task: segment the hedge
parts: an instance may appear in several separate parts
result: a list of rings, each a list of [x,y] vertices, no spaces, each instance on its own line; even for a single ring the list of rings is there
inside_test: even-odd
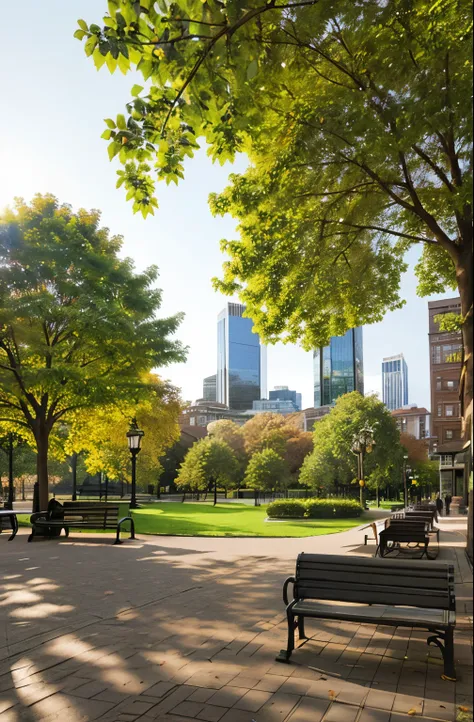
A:
[[[267,516],[270,518],[304,518],[306,514],[306,509],[305,502],[301,500],[280,499],[270,503],[267,508]]]
[[[358,501],[351,499],[335,499],[328,499],[290,500],[284,499],[275,501],[269,504],[267,508],[267,516],[270,518],[357,518],[363,511]]]

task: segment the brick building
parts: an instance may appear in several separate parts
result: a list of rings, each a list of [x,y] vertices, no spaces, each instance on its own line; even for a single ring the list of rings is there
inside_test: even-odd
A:
[[[429,421],[430,413],[426,408],[411,405],[394,410],[390,414],[395,418],[398,427],[401,433],[405,433],[415,437],[417,439],[422,439],[429,438],[430,434],[430,426]]]
[[[461,410],[459,394],[459,384],[461,369],[462,339],[460,331],[441,331],[435,317],[442,314],[451,313],[459,314],[461,310],[459,298],[452,298],[428,303],[429,320],[430,370],[431,404],[431,452],[440,456],[440,489],[443,496],[448,493],[454,496],[465,496],[463,478],[464,465],[462,455],[463,446]]]

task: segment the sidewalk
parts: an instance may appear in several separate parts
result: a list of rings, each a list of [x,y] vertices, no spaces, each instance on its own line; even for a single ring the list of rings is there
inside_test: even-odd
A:
[[[426,633],[416,630],[312,620],[307,624],[310,637],[294,654],[293,665],[275,664],[274,659],[287,640],[281,589],[284,578],[292,573],[298,551],[373,555],[374,546],[363,546],[363,532],[355,529],[339,534],[303,539],[266,539],[145,537],[112,547],[113,535],[90,536],[71,533],[69,540],[26,543],[26,529],[11,543],[0,535],[0,715],[2,722],[46,721],[169,722],[398,722],[405,720],[468,720],[472,704],[472,575],[464,550],[464,519],[454,517],[441,520],[441,559],[455,561],[458,622],[456,637],[457,683],[443,682],[440,650],[426,645]]]

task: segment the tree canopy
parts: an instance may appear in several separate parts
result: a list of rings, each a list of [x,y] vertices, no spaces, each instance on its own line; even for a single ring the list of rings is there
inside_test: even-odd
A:
[[[380,321],[387,310],[399,309],[404,302],[399,293],[404,252],[415,243],[424,247],[417,268],[420,295],[459,288],[464,351],[461,391],[465,418],[472,403],[472,32],[471,4],[464,0],[324,0],[203,0],[108,0],[101,25],[80,20],[76,35],[98,68],[106,64],[110,72],[138,70],[147,86],[134,85],[124,114],[105,120],[109,158],[117,157],[122,165],[117,184],[124,186],[135,210],[146,215],[156,207],[155,181],[177,182],[184,175],[184,159],[192,157],[202,138],[212,159],[222,163],[245,151],[251,163],[246,173],[231,176],[229,188],[210,199],[213,213],[230,213],[238,220],[239,240],[222,240],[222,249],[227,255],[223,278],[214,283],[225,294],[239,294],[263,341],[301,342],[307,350],[327,343],[331,335],[342,335],[348,328]]]
[[[239,465],[234,453],[227,443],[217,438],[205,437],[194,444],[189,450],[180,468],[178,476],[175,481],[177,487],[197,492],[206,491],[212,481],[222,488],[229,489],[235,482],[239,473]]]
[[[263,450],[255,452],[250,459],[245,474],[245,483],[247,487],[252,488],[258,491],[271,491],[278,489],[286,488],[288,480],[288,468],[283,458],[273,448],[264,448]]]
[[[314,450],[304,461],[300,475],[300,482],[314,489],[327,491],[334,489],[335,485],[347,486],[357,481],[357,457],[352,451],[353,437],[365,427],[372,428],[375,443],[372,452],[365,455],[364,464],[364,476],[370,486],[379,487],[383,481],[391,484],[400,482],[404,451],[400,443],[400,435],[395,421],[383,403],[374,396],[363,397],[359,392],[353,392],[338,398],[333,409],[314,425]]]
[[[108,229],[99,227],[100,212],[80,210],[76,213],[49,195],[37,195],[29,205],[19,199],[14,210],[7,210],[0,218],[0,419],[4,429],[14,429],[36,448],[41,507],[45,509],[48,501],[48,451],[52,439],[63,434],[63,428],[77,410],[115,404],[137,402],[147,394],[143,376],[154,368],[185,359],[185,350],[179,342],[171,339],[181,320],[181,315],[161,319],[156,317],[161,301],[161,292],[154,287],[158,269],[151,267],[139,275],[134,272],[132,260],[119,258],[122,238],[110,235]]]
[[[274,413],[262,413],[256,415],[244,424],[241,428],[245,444],[245,450],[249,456],[265,449],[271,449],[284,459],[290,473],[295,474],[299,471],[305,457],[313,448],[312,433],[302,431],[299,424],[299,414],[293,414],[286,416]]]
[[[126,434],[132,417],[136,417],[139,427],[145,432],[138,461],[139,467],[138,482],[143,486],[150,483],[156,483],[163,469],[161,460],[166,450],[173,446],[180,436],[178,418],[182,407],[177,389],[159,379],[156,375],[148,374],[144,379],[144,386],[139,403],[126,402],[100,407],[93,411],[80,409],[71,418],[69,434],[64,448],[67,454],[83,452],[87,471],[92,474],[104,471],[111,480],[130,480],[130,455],[126,441]]]

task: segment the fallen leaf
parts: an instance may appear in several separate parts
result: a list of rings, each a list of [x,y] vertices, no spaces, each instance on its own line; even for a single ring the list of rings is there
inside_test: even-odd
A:
[[[328,694],[330,699],[334,699],[336,696],[336,692],[333,690],[329,690]]]
[[[469,708],[465,706],[458,706],[459,711],[464,712],[468,712],[469,710]]]
[[[418,713],[417,712],[416,708],[411,708],[408,712],[407,714],[410,716],[414,716]]]

